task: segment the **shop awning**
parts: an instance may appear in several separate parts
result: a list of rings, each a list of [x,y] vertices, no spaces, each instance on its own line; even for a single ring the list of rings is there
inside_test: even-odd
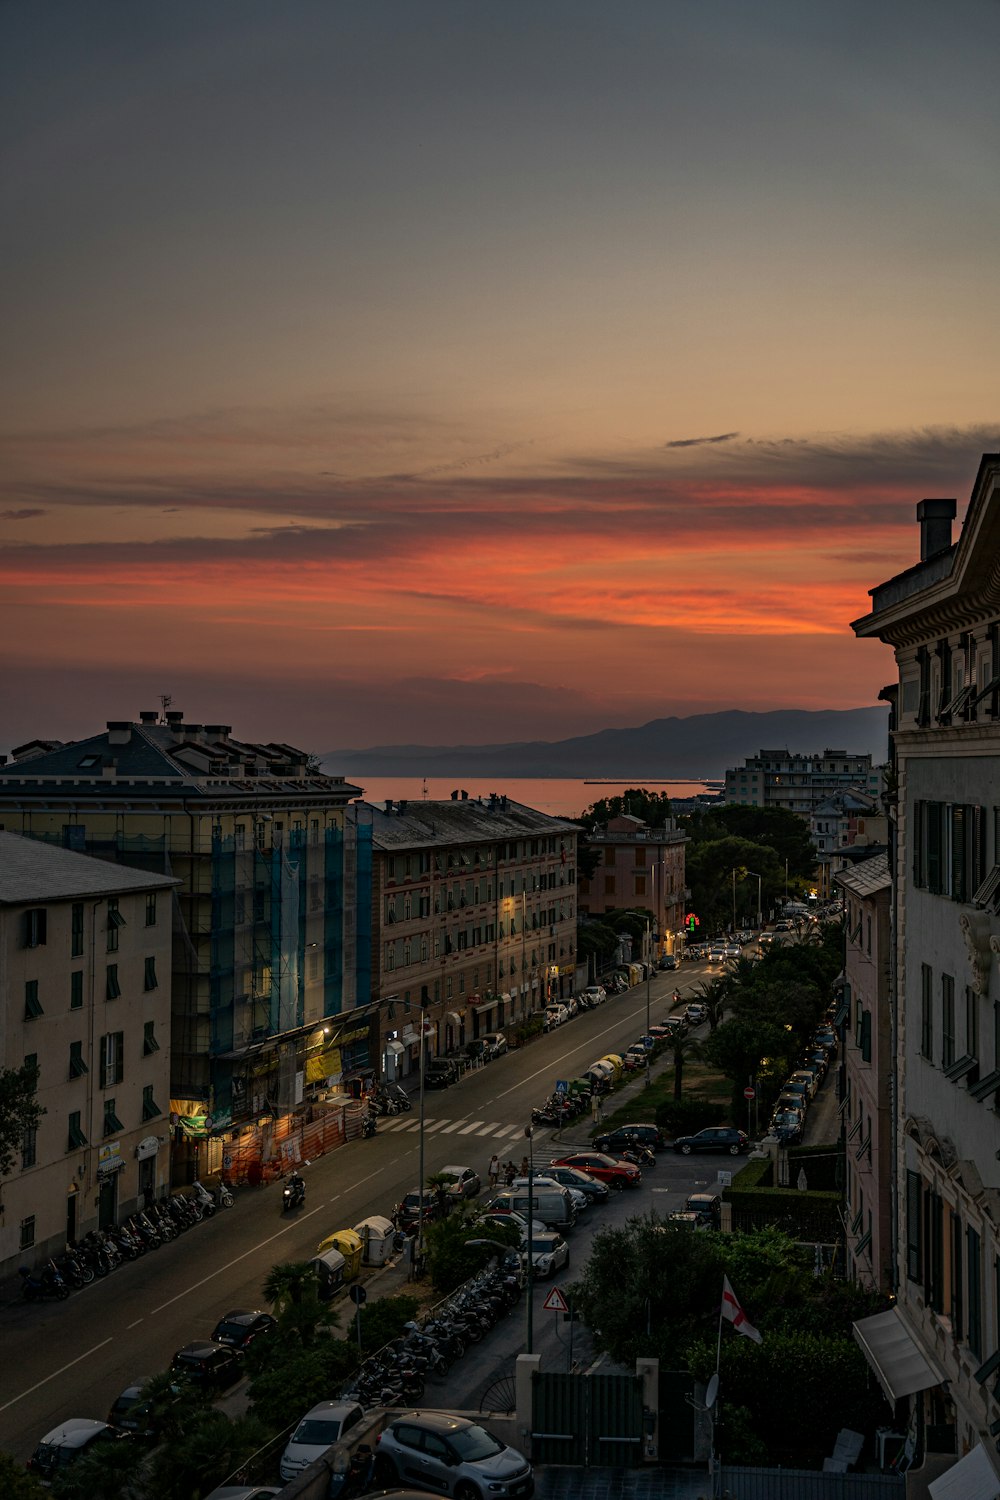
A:
[[[404,1029],[400,1036],[400,1041],[405,1045],[416,1045],[419,1041],[419,1036],[412,1026],[408,1025]]]
[[[461,1016],[457,1013],[453,1011],[447,1013],[445,1018],[446,1022],[456,1028],[460,1028],[462,1023]]]
[[[890,1402],[894,1403],[900,1398],[937,1385],[945,1379],[943,1372],[922,1352],[908,1328],[898,1307],[854,1323],[853,1332],[865,1358]]]
[[[406,1050],[403,1045],[399,1040],[392,1039],[387,1042],[385,1048],[386,1054],[393,1056],[398,1056]]]
[[[928,1491],[933,1500],[996,1500],[1000,1495],[1000,1478],[994,1468],[987,1451],[980,1443],[949,1469],[929,1484]]]

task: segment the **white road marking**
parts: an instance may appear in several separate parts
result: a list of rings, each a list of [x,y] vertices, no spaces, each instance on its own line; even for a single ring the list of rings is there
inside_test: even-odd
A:
[[[461,1119],[450,1123],[443,1127],[441,1134],[449,1134],[459,1129],[460,1126],[464,1123]]]
[[[140,1318],[127,1325],[127,1331],[139,1325],[143,1320],[143,1318]]]
[[[512,1125],[499,1128],[495,1133],[496,1138],[501,1138],[510,1134],[519,1129],[519,1127]]]
[[[565,1064],[567,1060],[575,1055],[592,1049],[595,1043],[602,1037],[618,1030],[623,1019],[629,1019],[633,1016],[645,1016],[646,1011],[645,1002],[641,1007],[625,1017],[619,1015],[615,1025],[606,1028],[589,1041],[568,1053],[564,1053],[562,1058],[558,1060],[558,1066],[563,1069],[559,1076],[574,1076],[565,1072]],[[526,1083],[546,1073],[551,1076],[556,1065],[555,1063],[538,1070],[526,1078],[521,1079],[518,1084],[495,1097],[502,1098],[522,1087]]]
[[[458,1133],[465,1135],[472,1133],[485,1122],[479,1121],[474,1121],[472,1123],[462,1126]]]
[[[102,1341],[33,1385],[9,1400],[0,1407],[0,1412],[5,1410],[82,1361],[88,1358],[98,1350],[111,1342],[111,1337]]]
[[[425,1125],[425,1130],[429,1133],[440,1129],[448,1123],[445,1119],[440,1119]]]

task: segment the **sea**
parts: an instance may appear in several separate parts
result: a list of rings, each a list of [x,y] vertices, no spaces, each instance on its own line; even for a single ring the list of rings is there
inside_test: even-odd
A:
[[[378,805],[388,799],[395,801],[448,800],[454,790],[467,791],[469,798],[488,797],[491,793],[506,795],[513,800],[553,816],[578,818],[599,799],[619,795],[632,788],[666,792],[670,797],[687,798],[715,790],[720,783],[707,781],[655,780],[640,777],[618,780],[592,780],[549,778],[502,778],[494,776],[483,778],[366,777],[362,774],[346,774],[346,780],[363,787],[365,800]]]

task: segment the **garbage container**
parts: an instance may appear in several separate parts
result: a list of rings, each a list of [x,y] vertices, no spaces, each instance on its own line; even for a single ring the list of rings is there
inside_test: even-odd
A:
[[[359,1274],[362,1260],[363,1244],[361,1237],[354,1229],[346,1228],[335,1231],[324,1239],[317,1248],[317,1253],[321,1255],[330,1249],[339,1251],[344,1258],[343,1281],[355,1280]]]
[[[367,1266],[380,1266],[385,1264],[392,1252],[395,1230],[391,1220],[380,1216],[371,1216],[355,1226],[355,1232],[360,1238],[362,1249],[362,1262]]]

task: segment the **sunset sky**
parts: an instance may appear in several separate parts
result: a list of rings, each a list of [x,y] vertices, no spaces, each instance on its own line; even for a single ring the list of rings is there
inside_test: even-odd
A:
[[[1000,119],[996,91],[1000,6],[995,0],[844,0],[822,5],[793,0],[294,0],[16,1],[0,8],[3,358],[0,391],[3,686],[0,749],[38,735],[81,736],[171,697],[194,720],[232,722],[238,736],[290,740],[317,751],[379,743],[549,739],[710,709],[865,706],[892,673],[889,651],[849,632],[873,585],[918,559],[914,505],[925,496],[956,496],[962,517],[982,451],[1000,449]]]

